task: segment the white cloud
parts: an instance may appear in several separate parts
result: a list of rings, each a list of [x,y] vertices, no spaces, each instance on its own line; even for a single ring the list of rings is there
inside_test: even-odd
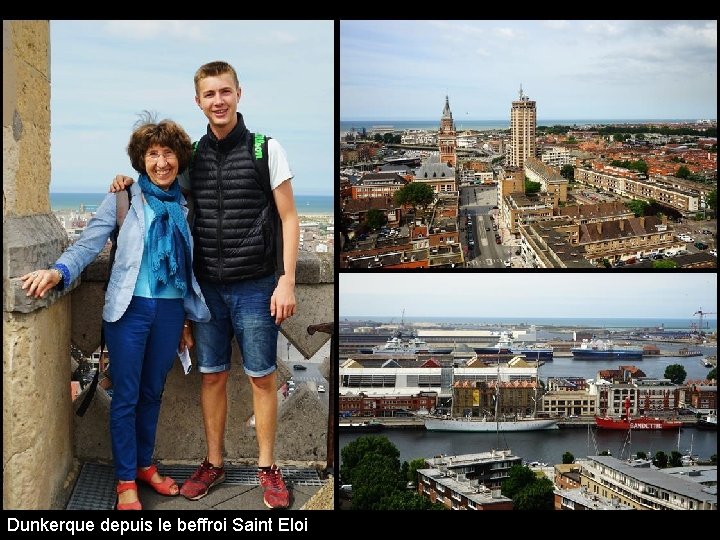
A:
[[[109,34],[118,37],[129,38],[141,40],[153,40],[174,39],[196,41],[208,41],[212,35],[212,24],[207,21],[193,21],[185,20],[169,21],[165,20],[137,21],[130,20],[128,21],[106,21],[102,26]]]
[[[620,33],[622,27],[619,22],[601,21],[595,21],[584,25],[584,30],[590,33],[604,35],[616,35]]]
[[[517,30],[512,28],[504,27],[499,28],[495,28],[493,31],[496,35],[500,37],[509,39],[513,39],[517,38],[521,33]]]
[[[553,30],[559,30],[571,27],[570,26],[570,22],[566,20],[546,20],[541,22],[542,25]]]

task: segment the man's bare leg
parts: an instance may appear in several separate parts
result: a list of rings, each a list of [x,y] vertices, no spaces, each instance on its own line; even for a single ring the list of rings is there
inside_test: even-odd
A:
[[[200,395],[207,447],[207,459],[214,466],[220,467],[223,463],[223,458],[225,427],[227,414],[227,383],[229,371],[214,373],[203,373],[202,378]]]
[[[277,424],[277,401],[276,372],[262,377],[249,377],[252,390],[255,419],[255,428],[259,448],[258,467],[270,467],[274,462],[274,447]]]

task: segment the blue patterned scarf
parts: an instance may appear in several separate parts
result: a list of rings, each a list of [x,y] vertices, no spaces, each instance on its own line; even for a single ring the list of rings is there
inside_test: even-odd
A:
[[[148,258],[156,282],[151,283],[151,288],[154,292],[157,282],[167,285],[171,284],[182,292],[183,296],[186,294],[188,282],[192,271],[189,232],[186,218],[180,203],[181,193],[177,179],[166,192],[153,184],[146,174],[141,174],[138,182],[147,203],[155,214],[148,231]]]

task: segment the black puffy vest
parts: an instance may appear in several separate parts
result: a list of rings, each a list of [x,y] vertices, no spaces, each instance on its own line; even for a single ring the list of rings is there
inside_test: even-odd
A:
[[[207,134],[200,139],[193,161],[191,176],[192,193],[195,200],[194,233],[194,267],[197,278],[214,282],[233,282],[270,275],[275,269],[272,228],[269,224],[270,206],[261,185],[249,148],[247,139],[248,135],[242,116],[238,112],[238,123],[231,133],[219,141],[208,126]]]

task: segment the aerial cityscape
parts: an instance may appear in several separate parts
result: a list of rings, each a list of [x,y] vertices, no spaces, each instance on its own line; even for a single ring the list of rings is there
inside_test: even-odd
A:
[[[584,273],[458,273],[341,273],[339,287],[339,423],[341,458],[341,508],[366,509],[446,508],[451,509],[716,509],[717,437],[717,349],[716,274],[651,273],[625,275]],[[361,456],[378,454],[393,456],[407,487],[381,503],[366,494],[378,488]],[[512,492],[526,470],[542,484],[531,487],[537,498]]]
[[[522,68],[510,80],[444,75],[442,89],[429,101],[427,85],[417,89],[409,82],[441,63],[440,56],[429,51],[431,44],[443,46],[442,38],[434,37],[419,50],[428,55],[428,68],[420,64],[420,54],[405,43],[381,53],[383,47],[397,45],[391,26],[344,20],[341,25],[341,104],[340,139],[341,268],[480,268],[559,268],[582,269],[717,268],[716,234],[717,130],[715,78],[697,70],[696,83],[683,104],[671,109],[681,79],[668,80],[645,58],[646,79],[616,104],[607,96],[618,95],[617,67],[605,65],[605,87],[594,86],[588,67],[619,51],[609,46],[594,54],[586,47],[596,34],[632,34],[623,20],[600,26],[573,20],[575,38],[583,28],[588,33],[578,51],[586,53],[583,75],[571,74],[567,65],[560,68],[566,84],[553,86],[541,72],[531,66],[533,53],[516,60]],[[404,25],[445,30],[448,43],[465,39],[464,46],[498,43],[513,35],[507,54],[514,58],[523,36],[541,39],[529,25],[541,26],[550,21],[473,21],[465,24],[433,21],[409,22]],[[716,58],[716,40],[706,38],[705,30],[716,28],[716,22],[695,21],[696,27],[665,20],[658,27],[668,38],[684,31],[705,54],[693,57],[681,70],[708,68],[716,74],[716,65],[704,66],[701,59]],[[403,78],[393,75],[389,64],[399,61],[416,67],[419,72]],[[479,55],[477,62],[497,67],[496,55]],[[468,109],[485,111],[485,120],[470,115]],[[560,65],[570,55],[553,50]],[[362,43],[372,38],[371,52],[363,52]],[[384,76],[381,92],[370,83]],[[667,64],[681,66],[678,53]],[[474,94],[467,91],[475,80],[479,86]],[[571,34],[563,20],[555,25]],[[372,59],[372,71],[361,61]],[[688,119],[689,111],[704,115]],[[636,45],[649,38],[643,32]]]
[[[340,133],[339,352],[340,509],[575,510],[716,509],[717,442],[716,205],[717,161],[717,21],[430,21],[341,21]],[[654,269],[708,269],[714,273],[658,273]],[[533,273],[512,269],[562,269],[581,272]],[[446,272],[418,273],[415,269],[442,269]],[[382,269],[410,270],[399,275]]]

